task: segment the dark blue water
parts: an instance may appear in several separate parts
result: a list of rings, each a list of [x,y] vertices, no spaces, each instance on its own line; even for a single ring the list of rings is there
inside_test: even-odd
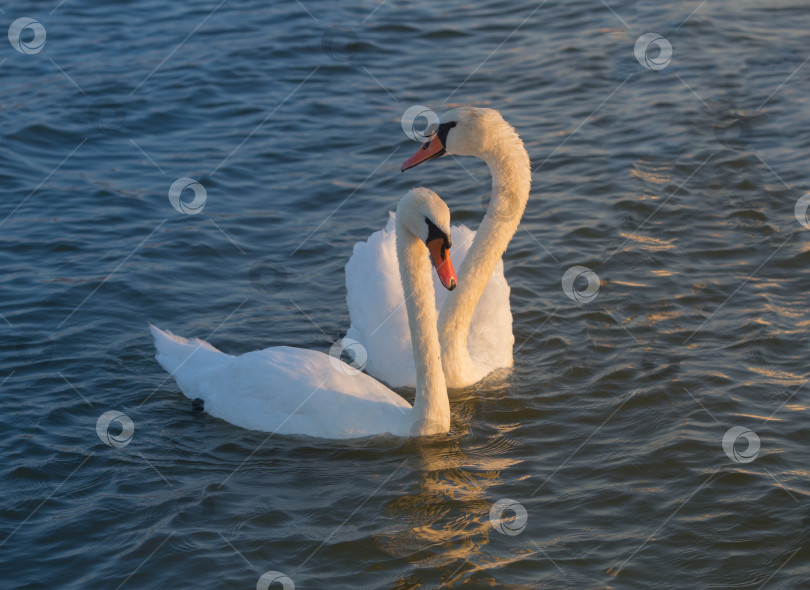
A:
[[[810,585],[807,357],[810,232],[803,225],[810,139],[810,10],[804,2],[541,2],[324,2],[96,3],[68,0],[3,4],[0,58],[0,400],[3,456],[0,522],[0,579],[7,588],[254,588],[267,571],[287,575],[270,586],[291,588],[797,588]],[[401,131],[401,113],[417,103],[440,112],[459,103],[498,108],[524,138],[535,172],[530,206],[504,260],[515,321],[515,369],[468,389],[451,392],[452,432],[432,440],[319,441],[244,431],[193,410],[155,360],[146,321],[235,353],[283,343],[326,351],[348,326],[343,270],[353,244],[383,226],[397,199],[411,186],[424,183],[446,198],[455,220],[476,227],[486,209],[490,178],[480,160],[443,158],[401,175],[398,165],[418,147]],[[591,270],[577,279],[566,295],[560,281],[573,265]],[[109,410],[124,415],[99,437],[96,423]],[[493,507],[508,519],[505,528],[489,517]]]

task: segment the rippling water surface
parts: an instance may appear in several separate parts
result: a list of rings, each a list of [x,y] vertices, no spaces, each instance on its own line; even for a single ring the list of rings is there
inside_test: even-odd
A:
[[[807,346],[810,235],[793,210],[807,188],[810,135],[810,11],[805,2],[560,2],[303,2],[99,3],[7,2],[0,13],[4,28],[23,16],[37,21],[0,48],[0,272],[0,400],[3,453],[0,576],[8,588],[253,588],[266,571],[282,572],[296,588],[800,588],[810,584]],[[490,178],[482,161],[446,158],[401,174],[398,166],[418,146],[401,132],[400,115],[416,103],[440,111],[461,104],[495,107],[519,130],[533,161],[533,191],[522,225],[505,256],[516,334],[514,370],[450,394],[454,421],[449,435],[423,441],[387,438],[336,443],[246,431],[196,413],[154,359],[146,321],[238,353],[283,343],[326,351],[349,325],[342,271],[353,244],[383,226],[397,199],[412,185],[426,184],[447,199],[455,220],[476,227],[487,205]],[[106,445],[95,432],[98,418],[112,409],[131,418],[135,431],[127,446]],[[203,211],[184,215],[173,208],[167,193],[181,177],[198,181],[206,193]],[[560,288],[564,272],[583,265],[599,278],[596,298],[578,303]],[[636,40],[648,32],[662,37],[648,53],[634,56]],[[493,528],[489,511],[506,504],[507,534]]]

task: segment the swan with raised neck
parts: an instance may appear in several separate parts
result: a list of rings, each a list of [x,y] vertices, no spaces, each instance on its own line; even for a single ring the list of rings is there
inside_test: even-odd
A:
[[[268,432],[342,439],[389,433],[400,436],[422,436],[448,432],[450,425],[450,408],[442,366],[431,267],[432,263],[443,286],[452,290],[456,285],[456,278],[448,252],[450,245],[450,215],[446,204],[433,192],[424,188],[410,190],[397,206],[397,263],[401,277],[418,379],[413,406],[377,380],[331,356],[318,351],[279,346],[235,356],[225,354],[205,341],[186,339],[150,326],[157,350],[156,359],[175,379],[183,393],[192,400],[202,400],[206,412],[240,427]]]
[[[431,243],[431,224],[441,233],[444,240],[443,246],[450,248],[450,214],[446,205],[433,191],[421,187],[409,190],[408,197],[401,200],[396,211],[396,246],[415,363],[417,384],[411,419],[411,432],[426,435],[448,432],[450,425],[450,410],[446,383],[442,367],[441,350],[437,329],[437,316],[433,283],[429,278],[431,274],[431,262],[425,255],[425,244],[433,256]],[[436,261],[437,256],[432,257],[440,279],[445,287],[452,290],[456,287],[455,276],[449,256],[442,264]]]
[[[489,368],[473,361],[469,352],[467,340],[475,308],[492,274],[518,227],[529,197],[531,182],[531,169],[529,157],[522,141],[513,127],[503,119],[498,111],[489,108],[461,107],[442,113],[435,129],[429,130],[429,137],[416,153],[401,166],[404,171],[421,163],[447,154],[478,157],[487,163],[492,177],[492,188],[489,206],[459,272],[459,287],[446,301],[440,312],[438,324],[445,378],[449,388],[467,387],[488,375]]]

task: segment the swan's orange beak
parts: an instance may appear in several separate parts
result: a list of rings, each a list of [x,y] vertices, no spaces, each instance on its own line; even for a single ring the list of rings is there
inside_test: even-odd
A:
[[[457,277],[450,258],[448,248],[446,247],[444,238],[436,238],[427,242],[427,246],[430,253],[430,257],[433,264],[436,269],[438,277],[445,288],[451,291],[457,286]]]
[[[441,156],[445,153],[445,148],[437,133],[424,142],[417,152],[403,163],[401,167],[402,172],[428,160]]]

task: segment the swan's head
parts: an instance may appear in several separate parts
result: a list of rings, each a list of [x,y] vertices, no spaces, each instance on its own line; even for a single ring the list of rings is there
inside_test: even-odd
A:
[[[426,131],[427,140],[423,143],[414,155],[403,163],[401,168],[402,172],[423,162],[448,154],[466,156],[484,157],[497,141],[499,131],[503,128],[512,129],[504,120],[498,111],[489,108],[461,107],[445,112],[439,117],[439,121]]]
[[[449,290],[453,290],[457,284],[457,277],[449,255],[449,250],[451,246],[450,219],[450,213],[446,203],[434,192],[424,187],[412,188],[401,198],[397,207],[396,216],[398,224],[424,242],[428,249],[431,261],[443,286]]]

